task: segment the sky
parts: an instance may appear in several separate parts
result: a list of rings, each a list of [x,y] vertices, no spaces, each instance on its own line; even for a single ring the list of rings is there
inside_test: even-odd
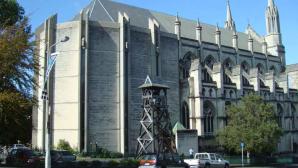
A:
[[[178,11],[180,17],[196,20],[199,18],[201,22],[202,22],[214,25],[218,24],[222,28],[226,19],[226,0],[113,0],[123,3],[160,12],[176,15]],[[43,22],[50,16],[58,12],[58,22],[64,22],[70,20],[83,8],[89,4],[92,0],[17,0],[24,8],[27,16],[29,16],[33,31]],[[286,60],[287,64],[293,64],[298,63],[298,43],[298,0],[274,0],[279,10],[282,36],[283,43],[286,49]],[[233,18],[236,24],[237,31],[244,32],[248,24],[252,25],[258,34],[265,35],[266,33],[265,12],[267,4],[267,0],[230,0]]]

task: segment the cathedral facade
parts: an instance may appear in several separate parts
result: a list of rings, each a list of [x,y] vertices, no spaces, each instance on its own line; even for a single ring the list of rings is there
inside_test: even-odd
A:
[[[297,151],[298,136],[298,64],[286,65],[285,55],[285,49],[282,42],[278,9],[273,0],[268,0],[268,5],[266,9],[266,21],[267,33],[264,37],[256,33],[252,26],[248,26],[245,32],[238,32],[231,13],[229,1],[227,5],[227,18],[224,28],[157,12],[130,6],[108,0],[94,0],[70,21],[57,24],[57,15],[52,16],[36,30],[36,37],[38,42],[39,62],[42,68],[35,74],[40,86],[44,86],[47,66],[47,56],[55,52],[57,56],[56,63],[52,70],[49,81],[49,107],[50,115],[46,115],[46,102],[40,99],[33,113],[33,132],[32,141],[33,145],[39,148],[45,148],[46,119],[50,120],[51,140],[52,145],[56,145],[60,139],[65,139],[75,148],[81,151],[90,149],[91,144],[96,144],[101,147],[114,151],[131,154],[136,152],[142,109],[141,90],[137,88],[143,84],[147,75],[156,81],[169,87],[168,96],[169,113],[173,124],[180,121],[187,129],[197,129],[198,135],[199,147],[201,151],[208,151],[213,149],[214,143],[214,137],[219,129],[224,128],[229,121],[224,109],[229,105],[237,103],[244,96],[250,93],[254,93],[263,97],[264,101],[272,103],[275,108],[279,123],[284,132],[278,145],[278,152],[293,152]],[[35,89],[35,94],[39,99],[44,88]],[[68,41],[64,42],[59,41],[66,36],[70,37]]]

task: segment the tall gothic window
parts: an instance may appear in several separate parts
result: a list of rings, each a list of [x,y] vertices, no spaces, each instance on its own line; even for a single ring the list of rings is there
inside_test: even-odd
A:
[[[224,70],[227,69],[230,71],[231,71],[234,64],[230,58],[227,58],[224,62],[223,66],[224,64]]]
[[[184,58],[180,60],[180,64],[181,70],[182,79],[186,79],[190,77],[190,73],[191,63],[192,59],[195,57],[193,53],[189,52],[183,57]]]
[[[292,129],[295,129],[296,128],[295,123],[296,109],[294,105],[295,104],[291,104],[292,120]]]
[[[260,74],[264,74],[264,70],[265,70],[263,65],[260,63],[256,65],[258,66],[255,67],[257,67]]]
[[[283,113],[283,109],[281,105],[281,104],[278,103],[277,105],[277,109],[278,121],[279,126],[282,127]]]
[[[270,71],[273,71],[273,74],[276,75],[276,70],[275,66],[272,65],[270,68]]]
[[[203,120],[204,126],[204,131],[205,135],[212,135],[214,130],[214,124],[213,126],[214,122],[213,124],[215,109],[213,105],[210,101],[206,101],[205,103],[204,101],[204,107],[203,105],[204,113],[204,122]]]
[[[249,68],[250,70],[249,65],[246,61],[245,62],[244,60],[241,64],[241,68],[247,73],[249,73]]]
[[[189,108],[187,103],[185,102],[183,102],[182,107],[182,116],[181,121],[182,119],[182,124],[183,124],[185,128],[189,129],[190,128],[189,117],[190,113],[189,115]]]
[[[225,122],[226,127],[228,125],[228,121],[229,117],[227,113],[227,110],[230,105],[231,107],[231,102],[230,101],[226,101],[225,104],[225,115],[226,113]]]
[[[206,66],[207,65],[210,69],[213,69],[213,66],[216,61],[215,60],[212,56],[208,56],[205,60],[204,62]]]

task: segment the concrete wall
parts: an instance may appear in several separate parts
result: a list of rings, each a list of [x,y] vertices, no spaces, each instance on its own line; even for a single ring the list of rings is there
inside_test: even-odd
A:
[[[52,139],[53,141],[53,145],[56,146],[60,139],[64,139],[69,142],[72,147],[77,148],[79,147],[79,116],[80,110],[79,106],[80,98],[79,90],[80,76],[80,48],[79,41],[81,37],[79,35],[79,22],[68,22],[70,23],[60,24],[57,28],[57,40],[64,39],[65,35],[69,37],[69,41],[57,44],[56,48],[56,52],[59,52],[55,66],[54,71],[54,76],[55,76],[53,84],[54,95],[53,114],[53,123],[52,127],[53,131]]]
[[[88,135],[89,143],[97,143],[99,147],[103,147],[112,151],[119,151],[120,145],[119,146],[120,141],[119,136],[120,132],[119,117],[119,24],[110,24],[91,22],[89,30],[89,45],[88,68],[88,127],[89,133]]]

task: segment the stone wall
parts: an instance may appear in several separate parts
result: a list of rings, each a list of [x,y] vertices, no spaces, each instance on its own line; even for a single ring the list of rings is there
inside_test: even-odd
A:
[[[119,151],[119,136],[120,132],[119,117],[119,28],[118,24],[107,25],[94,22],[91,22],[89,30],[89,43],[88,66],[88,136],[89,144],[93,143],[97,143],[99,147],[103,147],[112,151]]]

